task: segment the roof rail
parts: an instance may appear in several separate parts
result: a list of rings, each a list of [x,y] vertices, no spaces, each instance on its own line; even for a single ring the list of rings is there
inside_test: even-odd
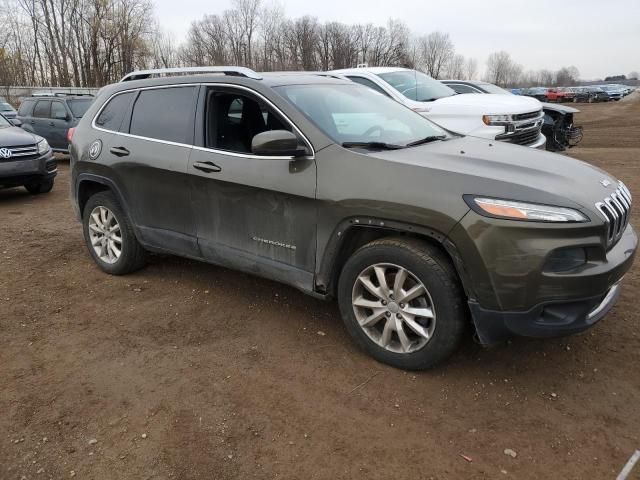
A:
[[[142,79],[146,79],[155,76],[174,76],[184,74],[196,74],[219,73],[231,76],[238,76],[261,80],[261,76],[251,69],[244,67],[222,66],[213,66],[209,67],[186,67],[168,68],[147,70],[135,71],[128,74],[123,77],[120,82]]]

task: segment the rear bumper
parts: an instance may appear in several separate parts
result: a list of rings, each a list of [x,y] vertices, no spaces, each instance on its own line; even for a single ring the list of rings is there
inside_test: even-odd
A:
[[[47,154],[33,159],[13,161],[4,161],[0,162],[0,187],[13,187],[53,179],[57,174],[57,161],[50,150]]]

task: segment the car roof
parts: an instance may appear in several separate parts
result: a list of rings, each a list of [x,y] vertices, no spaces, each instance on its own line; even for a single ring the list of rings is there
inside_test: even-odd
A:
[[[262,78],[258,80],[234,75],[226,75],[221,73],[180,75],[148,78],[111,84],[105,88],[113,92],[158,86],[182,84],[218,83],[229,84],[236,84],[242,86],[262,85],[268,87],[274,87],[288,85],[319,84],[353,84],[349,80],[328,76],[322,73],[304,72],[269,72],[261,74]]]
[[[368,73],[379,74],[396,72],[401,71],[414,71],[408,68],[396,67],[361,67],[359,68],[352,68],[332,70],[331,73],[336,73],[340,74],[349,73]]]

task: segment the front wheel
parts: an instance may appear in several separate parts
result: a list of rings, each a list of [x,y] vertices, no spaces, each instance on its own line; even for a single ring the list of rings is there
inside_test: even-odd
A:
[[[30,194],[34,195],[48,193],[51,191],[54,185],[54,180],[44,180],[46,181],[34,182],[24,185],[26,189]]]
[[[341,313],[347,329],[356,342],[367,352],[379,361],[399,368],[413,370],[429,368],[449,357],[459,345],[466,322],[464,299],[457,276],[448,258],[437,248],[427,243],[412,239],[391,238],[374,241],[362,247],[348,259],[341,273],[338,288],[338,299]]]

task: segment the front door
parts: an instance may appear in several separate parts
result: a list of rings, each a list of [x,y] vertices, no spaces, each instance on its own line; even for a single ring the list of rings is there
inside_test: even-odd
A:
[[[71,118],[71,114],[63,102],[54,100],[51,104],[51,113],[48,124],[49,131],[48,138],[51,147],[57,150],[68,150],[67,133],[69,126],[69,122]]]
[[[204,256],[212,262],[264,276],[308,290],[313,289],[316,237],[316,167],[310,144],[297,133],[310,156],[294,159],[278,159],[256,156],[251,153],[251,141],[255,135],[268,130],[284,130],[295,131],[291,123],[271,104],[255,92],[233,87],[205,87],[201,92],[198,113],[196,139],[201,135],[201,146],[194,147],[189,163],[189,172],[192,183],[193,208],[195,213],[199,246]]]

